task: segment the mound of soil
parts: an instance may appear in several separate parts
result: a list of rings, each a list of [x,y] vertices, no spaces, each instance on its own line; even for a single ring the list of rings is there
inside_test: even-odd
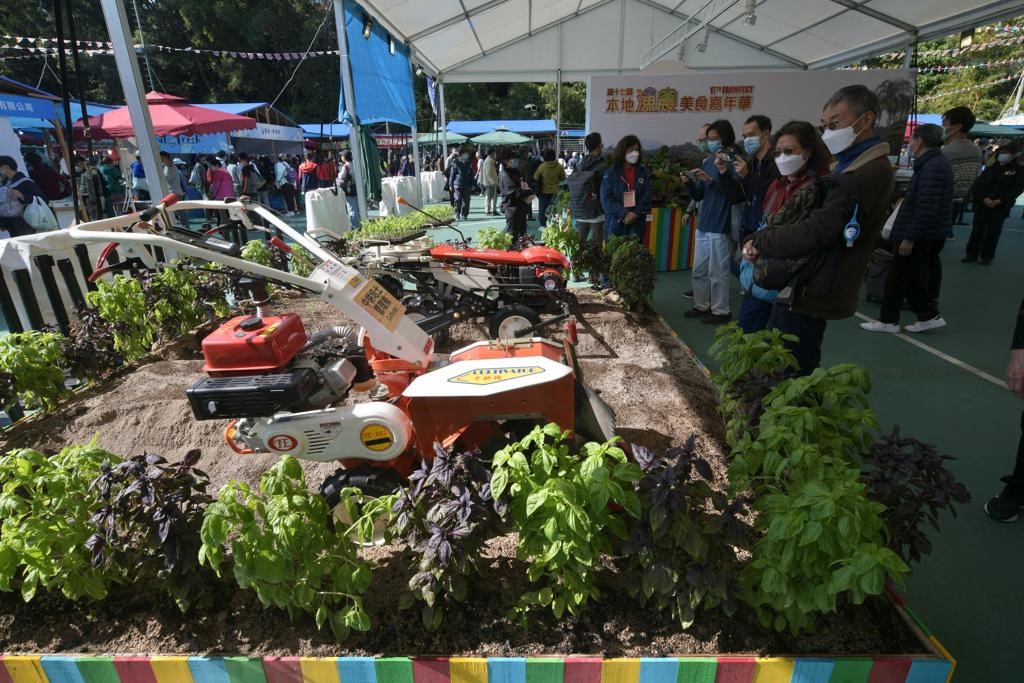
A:
[[[515,557],[516,535],[492,539],[486,554],[487,567],[471,593],[475,601],[449,612],[440,631],[424,631],[417,608],[399,612],[398,600],[411,573],[400,547],[369,548],[361,552],[375,564],[374,581],[364,600],[374,628],[340,643],[305,617],[290,625],[286,612],[263,609],[253,594],[221,582],[210,592],[208,608],[183,616],[169,600],[136,590],[93,605],[71,603],[55,595],[41,595],[27,606],[14,594],[0,594],[0,651],[297,655],[310,656],[451,654],[497,656],[598,652],[607,656],[658,656],[689,653],[902,653],[923,651],[920,643],[885,600],[873,600],[822,619],[817,633],[795,639],[764,629],[747,610],[730,619],[717,612],[702,614],[686,632],[670,619],[638,609],[624,589],[623,578],[610,569],[601,575],[603,599],[579,619],[556,620],[545,610],[526,629],[506,618],[506,611],[528,588],[525,563]],[[616,411],[618,431],[627,441],[658,449],[680,444],[695,433],[699,450],[711,463],[720,489],[726,485],[726,461],[714,387],[689,355],[658,319],[629,316],[597,295],[584,292],[574,312],[579,322],[579,355],[586,382]],[[195,353],[195,347],[168,354],[176,359],[152,361],[75,397],[58,412],[29,421],[0,436],[0,449],[31,447],[48,452],[98,436],[101,446],[123,455],[154,451],[175,460],[197,446],[204,452],[200,466],[210,474],[212,492],[233,478],[255,483],[276,458],[268,455],[238,456],[223,443],[221,421],[194,421],[183,391],[203,374],[201,361],[179,358]],[[300,312],[309,330],[345,322],[338,313],[315,299],[285,294],[279,308]],[[441,353],[487,337],[483,326],[467,322],[452,328],[450,340]],[[335,463],[303,463],[311,490],[336,469]]]

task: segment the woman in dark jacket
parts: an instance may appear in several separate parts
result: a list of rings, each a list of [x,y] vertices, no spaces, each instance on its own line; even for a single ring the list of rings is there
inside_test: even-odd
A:
[[[527,229],[527,219],[534,195],[528,184],[523,179],[520,169],[523,160],[513,153],[505,153],[500,161],[501,167],[498,183],[498,191],[501,197],[501,207],[506,219],[506,231],[516,239],[526,235]]]
[[[900,306],[906,297],[919,321],[904,328],[909,332],[920,332],[945,326],[945,322],[939,314],[936,301],[929,293],[933,260],[941,249],[952,224],[953,191],[954,177],[952,167],[940,149],[942,142],[942,128],[932,123],[916,127],[908,146],[915,159],[914,173],[902,203],[897,212],[889,239],[898,247],[886,278],[879,320],[861,323],[862,329],[872,332],[899,333]]]
[[[612,155],[612,166],[607,169],[603,175],[601,185],[601,202],[605,216],[604,236],[606,241],[611,235],[634,235],[643,240],[647,216],[651,210],[652,202],[651,198],[652,186],[648,169],[642,165],[642,151],[639,139],[634,135],[625,135],[617,144]]]
[[[966,256],[961,260],[967,264],[980,260],[981,265],[989,265],[994,257],[1003,225],[1017,198],[1024,190],[1024,169],[1016,158],[1020,150],[1017,142],[999,146],[993,160],[978,177],[973,189],[973,201],[974,215],[972,231],[966,249]]]

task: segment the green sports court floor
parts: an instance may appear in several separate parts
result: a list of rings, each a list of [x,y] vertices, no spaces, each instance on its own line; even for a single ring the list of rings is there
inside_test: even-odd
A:
[[[829,324],[823,347],[823,363],[853,362],[869,370],[872,380],[871,402],[885,431],[898,424],[905,434],[937,445],[941,452],[957,458],[950,466],[972,493],[974,501],[960,510],[958,517],[943,516],[941,532],[932,532],[933,551],[913,572],[904,589],[910,604],[959,662],[956,680],[970,683],[1024,681],[1019,649],[1024,621],[1024,523],[1002,524],[989,520],[980,506],[1001,488],[999,477],[1012,470],[1024,401],[1008,392],[1002,383],[1008,359],[1008,348],[1024,286],[1024,223],[1019,205],[1005,226],[996,260],[988,267],[960,262],[970,227],[958,226],[943,252],[944,274],[941,311],[949,326],[916,336],[871,334],[860,330],[856,318]],[[690,272],[659,273],[654,306],[698,356],[714,370],[708,351],[716,327],[681,317],[693,303],[681,295],[690,288]],[[484,226],[504,223],[484,216],[479,198],[474,198],[470,219],[462,225],[469,235]],[[876,318],[879,304],[862,301],[860,313]],[[733,283],[733,312],[738,310],[739,296]]]

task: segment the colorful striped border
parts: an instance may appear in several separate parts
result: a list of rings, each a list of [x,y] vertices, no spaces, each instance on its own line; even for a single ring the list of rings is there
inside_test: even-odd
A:
[[[693,259],[695,219],[691,216],[687,216],[682,208],[657,207],[652,209],[647,224],[644,237],[644,244],[655,259],[658,272],[682,270],[692,268]]]
[[[949,660],[927,657],[825,658],[750,657],[696,657],[608,659],[589,657],[513,658],[416,658],[198,657],[172,656],[134,657],[68,656],[0,656],[0,683],[945,683],[953,667]]]

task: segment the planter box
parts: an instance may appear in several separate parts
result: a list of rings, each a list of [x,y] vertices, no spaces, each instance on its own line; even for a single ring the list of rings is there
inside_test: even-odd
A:
[[[685,214],[683,208],[655,207],[647,218],[647,228],[645,232],[644,243],[655,259],[658,272],[692,269],[695,240],[696,218]]]
[[[603,658],[595,656],[538,657],[534,658],[415,657],[369,658],[150,656],[0,655],[0,683],[945,683],[952,679],[955,662],[938,641],[901,602],[901,598],[891,594],[892,602],[930,654],[901,656],[825,657],[686,656],[666,658]]]

